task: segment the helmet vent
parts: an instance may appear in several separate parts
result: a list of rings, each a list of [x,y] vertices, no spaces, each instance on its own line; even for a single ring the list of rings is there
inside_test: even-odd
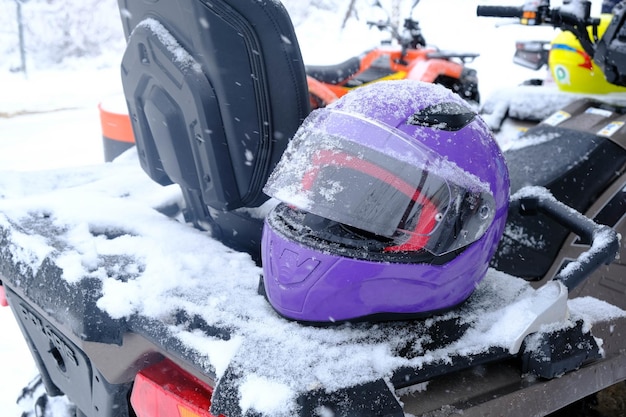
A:
[[[455,131],[459,130],[471,122],[475,118],[476,114],[466,107],[458,103],[452,102],[444,102],[424,108],[410,116],[407,121],[408,124],[435,128],[440,130]]]

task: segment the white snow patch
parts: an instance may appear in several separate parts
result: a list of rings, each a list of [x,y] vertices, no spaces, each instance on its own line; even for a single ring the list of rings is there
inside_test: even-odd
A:
[[[240,406],[244,414],[249,410],[254,410],[268,415],[272,415],[284,412],[284,405],[289,403],[293,399],[294,393],[290,388],[284,385],[268,379],[254,375],[248,375],[244,380],[240,387]]]

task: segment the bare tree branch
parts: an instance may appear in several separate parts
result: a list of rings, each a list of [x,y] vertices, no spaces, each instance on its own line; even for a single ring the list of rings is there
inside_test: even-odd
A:
[[[341,28],[344,29],[347,22],[350,17],[353,13],[356,14],[355,6],[356,0],[351,0],[348,8],[344,17]]]

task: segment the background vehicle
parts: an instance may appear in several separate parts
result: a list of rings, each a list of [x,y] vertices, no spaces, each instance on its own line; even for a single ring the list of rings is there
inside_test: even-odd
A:
[[[44,263],[44,270],[32,277],[9,260],[15,242],[3,241],[2,271],[10,302],[17,307],[21,321],[43,359],[41,365],[53,375],[52,384],[59,384],[88,416],[128,409],[127,395],[131,389],[129,381],[134,381],[135,398],[148,398],[147,394],[156,392],[158,398],[174,398],[174,407],[181,405],[179,398],[169,396],[165,386],[146,392],[139,391],[165,371],[171,385],[173,375],[194,375],[211,386],[212,370],[201,366],[205,358],[197,356],[197,351],[186,349],[166,325],[174,323],[197,337],[207,332],[228,342],[228,329],[206,325],[201,316],[166,316],[174,321],[153,320],[137,315],[122,320],[109,317],[96,305],[98,289],[96,280],[84,281],[77,285],[63,283],[53,262]],[[582,395],[624,378],[619,334],[623,328],[623,319],[608,319],[593,328],[593,335],[604,340],[606,357],[549,382],[520,375],[519,358],[500,348],[483,355],[455,357],[450,362],[438,363],[401,370],[394,374],[391,382],[398,387],[430,379],[429,389],[422,395],[402,395],[406,411],[415,414],[435,410],[452,413],[464,409],[479,413],[482,406],[493,410],[499,406],[511,415],[522,415],[544,413],[558,408]],[[357,387],[327,393],[315,390],[300,398],[307,416],[322,407],[332,407],[340,413],[373,414],[372,404],[388,407],[397,415],[402,415],[389,392],[388,380],[377,380]],[[244,414],[238,407],[237,391],[232,389],[243,377],[234,369],[229,369],[220,380],[220,388],[212,396],[220,411],[229,416]],[[430,337],[442,334],[457,336],[463,330],[467,311],[462,311],[463,317],[448,317],[451,321],[434,321],[435,326],[423,328],[419,322],[412,323],[418,328],[409,328],[412,334],[425,334]],[[550,363],[556,366],[545,374],[547,378],[595,357],[591,348],[575,353],[582,356],[572,362],[568,351],[562,362],[554,358]],[[40,222],[15,224],[4,231],[3,236],[13,233],[14,227],[36,226],[29,231],[43,230],[49,234],[51,215],[44,213],[39,218]],[[119,229],[95,228],[91,232],[99,239],[114,240],[119,237]],[[417,344],[426,341],[407,338],[399,350],[409,355],[421,352]],[[159,86],[152,85],[157,109],[172,110],[158,92]],[[467,386],[477,387],[479,381],[490,386],[472,391],[472,398],[467,400]],[[164,365],[145,370],[134,380],[135,371],[148,364]],[[424,345],[427,352],[437,348],[437,339]],[[173,111],[166,113],[169,121],[176,122],[179,115]],[[149,411],[140,411],[141,402],[133,407],[139,415],[151,415]],[[73,383],[78,377],[86,384],[64,383],[71,373]],[[79,354],[74,367],[75,352],[89,352],[87,361]],[[574,380],[582,390],[572,394],[571,384]],[[170,160],[161,158],[168,169],[177,166]],[[528,394],[542,400],[528,405]],[[159,361],[164,357],[181,365],[172,366],[169,362]],[[597,371],[607,378],[591,378]],[[341,409],[347,402],[354,408],[350,410]],[[408,327],[404,325],[387,329],[394,331]],[[524,361],[531,363],[533,358],[526,355]],[[273,325],[283,326],[278,321],[268,321]],[[159,144],[163,136],[154,135]],[[581,379],[589,384],[582,389]],[[195,381],[193,388],[204,387]],[[126,338],[112,340],[121,334]],[[34,285],[25,285],[24,278]],[[306,329],[307,336],[315,333]],[[165,402],[153,403],[164,407]],[[383,340],[386,333],[378,333]],[[563,335],[552,335],[558,340]],[[225,253],[217,250],[215,256]],[[442,405],[451,406],[446,411]]]
[[[441,51],[427,44],[417,20],[410,17],[404,20],[402,29],[398,28],[389,18],[385,21],[368,22],[368,25],[390,33],[393,38],[387,44],[335,65],[314,66],[310,65],[306,66],[312,108],[322,107],[342,96],[354,88],[379,80],[410,79],[440,84],[450,89],[468,101],[478,104],[480,100],[477,72],[465,66],[466,62],[471,62],[478,54]],[[415,1],[411,9],[411,16],[419,1]],[[395,42],[397,46],[390,46]]]
[[[501,129],[507,117],[513,118],[516,125],[525,128],[547,117],[553,112],[579,98],[585,96],[624,105],[624,96],[625,88],[608,82],[602,70],[594,61],[590,45],[603,35],[612,19],[612,14],[604,8],[600,18],[590,18],[590,5],[586,11],[581,11],[585,16],[575,24],[587,26],[587,33],[575,34],[568,30],[569,22],[558,22],[553,15],[549,1],[528,2],[521,7],[479,6],[477,10],[477,16],[515,18],[520,24],[528,26],[553,25],[558,28],[563,27],[551,41],[517,41],[513,61],[518,64],[534,70],[547,69],[546,77],[529,79],[521,85],[499,92],[485,101],[482,110],[493,129]],[[543,107],[527,105],[530,100],[522,101],[524,95],[537,102],[548,103]]]
[[[624,214],[621,210],[613,211],[612,207],[623,207],[626,202],[620,190],[625,186],[619,178],[623,174],[626,133],[622,128],[625,111],[624,107],[590,98],[584,98],[572,102],[524,133],[505,154],[511,171],[513,192],[528,183],[545,186],[553,192],[558,199],[593,218],[618,230]],[[508,227],[498,252],[492,262],[495,267],[515,275],[532,280],[551,275],[563,268],[570,256],[566,253],[581,245],[580,239],[563,244],[567,233],[549,219],[542,219],[536,224],[528,224],[515,213],[511,213],[507,221]],[[517,8],[493,6],[478,6],[477,14],[485,16],[516,16],[533,23],[548,22],[569,31],[571,36],[576,36],[587,53],[596,60],[598,69],[607,74],[606,79],[618,85],[625,85],[620,75],[626,71],[626,67],[622,66],[624,56],[612,42],[624,18],[624,3],[617,5],[611,25],[602,38],[595,37],[600,20],[590,17],[590,2],[585,2],[560,9],[550,9],[545,1],[539,9],[527,11]],[[596,171],[584,165],[597,157],[607,169]],[[537,250],[538,246],[527,244],[531,241],[537,242],[546,239],[537,254],[524,253],[527,249]],[[621,276],[613,276],[605,270],[601,279],[621,280]],[[585,173],[586,180],[581,183],[569,175],[577,176],[576,172]],[[610,292],[601,298],[620,303]],[[547,158],[538,158],[534,155],[551,155]],[[566,166],[570,167],[568,173],[564,172]],[[534,259],[532,263],[523,260]],[[601,291],[602,284],[595,291]]]

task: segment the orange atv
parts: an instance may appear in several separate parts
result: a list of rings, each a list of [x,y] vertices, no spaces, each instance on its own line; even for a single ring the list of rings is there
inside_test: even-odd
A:
[[[388,18],[386,22],[368,22],[369,26],[374,26],[383,31],[389,31],[399,47],[393,48],[384,44],[374,49],[335,65],[324,66],[310,65],[306,66],[307,79],[312,109],[325,106],[355,88],[377,81],[399,79],[411,79],[440,84],[452,90],[470,102],[479,103],[480,99],[476,71],[466,67],[465,63],[473,60],[479,54],[469,53],[445,52],[427,45],[417,20],[410,18],[404,20],[403,33]]]

